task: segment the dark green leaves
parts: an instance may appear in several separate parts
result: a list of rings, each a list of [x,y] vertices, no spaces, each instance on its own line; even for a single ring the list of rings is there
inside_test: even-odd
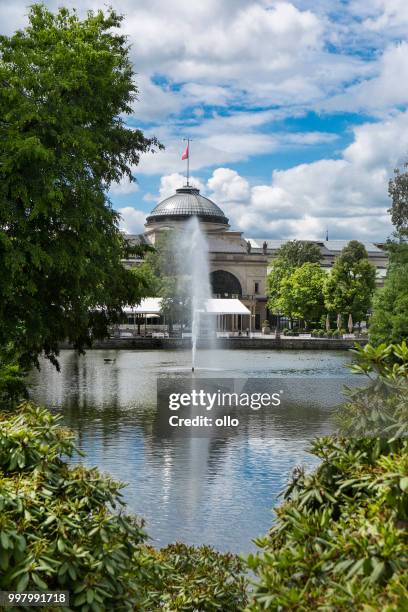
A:
[[[76,13],[61,9],[54,15],[42,5],[34,5],[29,11],[29,27],[10,37],[0,37],[0,250],[0,347],[13,340],[21,365],[30,366],[42,351],[54,361],[60,341],[68,339],[78,350],[88,346],[94,338],[106,336],[109,324],[119,321],[122,305],[136,302],[150,292],[146,277],[125,269],[121,261],[130,250],[118,228],[118,215],[112,208],[107,195],[110,184],[126,175],[131,177],[140,155],[160,146],[156,139],[146,139],[140,130],[127,128],[122,117],[132,112],[137,92],[125,38],[118,30],[122,19],[112,11],[90,13],[81,21]]]

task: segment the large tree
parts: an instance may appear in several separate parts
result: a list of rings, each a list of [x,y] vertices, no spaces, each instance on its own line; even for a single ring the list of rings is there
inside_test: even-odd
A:
[[[389,242],[388,247],[390,260],[384,287],[378,291],[374,298],[373,309],[373,314],[371,318],[369,332],[370,341],[374,344],[387,343],[397,343],[408,339],[408,244],[403,242]]]
[[[405,235],[405,238],[408,234],[408,171],[407,173],[408,163],[404,163],[403,169],[396,168],[394,172],[394,178],[389,181],[389,195],[392,200],[392,205],[389,210],[392,222],[396,229],[397,233],[401,236]]]
[[[321,268],[319,263],[304,263],[303,265],[295,269],[289,277],[285,277],[281,283],[281,294],[277,304],[278,310],[285,316],[303,319],[307,326],[314,322],[318,322],[324,313],[324,305],[323,288],[326,274]]]
[[[119,319],[124,303],[134,303],[149,291],[143,272],[132,272],[122,267],[121,260],[129,254],[129,246],[118,229],[119,214],[113,210],[107,194],[111,184],[127,176],[132,181],[132,170],[138,163],[140,154],[160,146],[156,140],[145,138],[141,130],[126,127],[123,117],[131,113],[137,92],[125,37],[117,31],[122,18],[111,11],[90,13],[81,21],[75,12],[61,8],[55,15],[40,4],[30,8],[28,26],[10,37],[0,36],[0,267],[0,345],[12,342],[26,365],[35,362],[41,351],[54,360],[59,341],[67,337],[78,349],[88,345],[94,337],[104,336],[110,323]]]
[[[298,240],[292,240],[283,244],[278,250],[275,257],[284,261],[288,267],[293,268],[299,267],[306,263],[319,263],[321,259],[321,252],[319,246],[314,242]]]
[[[375,288],[376,269],[374,265],[369,262],[367,251],[362,243],[352,239],[347,245],[336,260],[330,274],[327,279],[324,289],[326,309],[330,312],[343,315],[345,319],[351,314],[355,322],[363,321],[371,307],[372,299]]]
[[[268,308],[275,313],[279,312],[281,304],[280,301],[283,295],[282,282],[290,277],[294,270],[306,263],[319,263],[321,259],[321,253],[319,247],[314,243],[306,241],[293,240],[285,243],[278,249],[272,262],[271,269],[267,277],[268,303]]]
[[[392,199],[392,205],[389,211],[395,228],[394,236],[387,244],[387,249],[389,253],[389,264],[384,285],[377,293],[374,300],[373,314],[369,331],[370,341],[376,344],[384,342],[389,343],[396,343],[408,338],[408,245],[407,241],[408,235],[408,174],[407,170],[408,164],[405,164],[403,170],[395,169],[394,177],[389,184],[389,194]]]
[[[182,273],[181,255],[179,253],[179,244],[181,237],[179,232],[172,230],[161,231],[157,238],[154,251],[147,254],[145,260],[145,264],[154,276],[155,280],[154,286],[156,291],[156,295],[162,297],[162,303],[161,312],[166,318],[169,324],[170,330],[172,330],[174,322],[179,321],[184,322],[188,318],[190,297],[191,292],[190,287],[191,280]]]

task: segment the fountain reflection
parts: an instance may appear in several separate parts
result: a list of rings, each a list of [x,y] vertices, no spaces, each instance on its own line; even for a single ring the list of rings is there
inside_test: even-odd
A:
[[[86,462],[112,474],[115,478],[129,482],[124,496],[131,510],[147,518],[148,529],[158,546],[177,539],[194,544],[205,542],[224,549],[246,552],[252,548],[251,539],[268,530],[272,519],[271,510],[292,469],[301,462],[309,469],[316,462],[305,450],[311,437],[329,432],[331,407],[322,391],[321,403],[307,401],[307,387],[313,395],[317,377],[328,378],[344,376],[343,364],[346,357],[341,353],[299,353],[273,352],[273,361],[269,352],[259,351],[253,352],[220,350],[216,351],[200,351],[200,376],[213,376],[212,368],[224,368],[223,377],[241,377],[300,376],[304,379],[292,404],[287,406],[285,412],[263,413],[255,416],[246,410],[240,417],[241,424],[236,435],[218,439],[214,434],[206,438],[184,437],[163,437],[156,402],[157,377],[185,377],[191,353],[180,351],[90,351],[83,357],[69,351],[62,351],[60,374],[47,362],[42,363],[41,372],[32,372],[32,394],[34,398],[61,413],[65,424],[78,432],[80,448],[87,453]],[[105,358],[116,359],[106,364]]]

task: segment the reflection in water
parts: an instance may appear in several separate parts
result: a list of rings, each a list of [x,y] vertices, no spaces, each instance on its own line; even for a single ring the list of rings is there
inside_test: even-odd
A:
[[[67,350],[61,353],[61,374],[48,363],[43,361],[41,371],[32,373],[32,398],[63,414],[65,424],[78,432],[78,447],[88,453],[84,461],[129,484],[124,493],[130,510],[146,518],[149,533],[157,546],[178,540],[193,544],[208,543],[220,549],[247,552],[253,548],[252,539],[267,531],[272,521],[272,509],[293,468],[300,463],[310,469],[317,461],[304,451],[312,437],[331,432],[332,405],[329,378],[348,376],[343,366],[349,356],[342,352],[286,351],[219,351],[200,351],[199,377],[248,378],[293,377],[293,387],[298,394],[286,411],[255,415],[243,410],[237,435],[226,438],[163,438],[160,433],[156,402],[157,377],[185,377],[190,358],[189,351],[89,351],[84,357]],[[320,396],[320,405],[310,401],[316,394]],[[318,384],[317,378],[327,379],[327,385]],[[296,377],[303,377],[303,383],[295,382]],[[106,357],[115,360],[106,364]]]

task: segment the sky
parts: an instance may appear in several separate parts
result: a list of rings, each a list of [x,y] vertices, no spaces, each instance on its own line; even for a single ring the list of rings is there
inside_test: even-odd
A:
[[[190,164],[193,184],[223,209],[233,229],[244,231],[245,237],[323,239],[328,229],[330,239],[358,239],[366,241],[384,241],[390,234],[388,182],[396,168],[408,160],[408,2],[404,0],[153,0],[111,0],[107,3],[125,16],[122,27],[129,40],[139,94],[132,113],[126,120],[129,126],[142,128],[147,135],[156,135],[165,146],[165,152],[143,156],[134,173],[137,182],[124,181],[112,187],[109,194],[114,207],[122,214],[121,228],[130,233],[141,232],[146,216],[159,200],[170,195],[185,182],[186,163],[180,159],[185,146],[182,138],[191,137]],[[27,2],[0,0],[0,31],[7,35],[27,24]],[[47,0],[43,3],[53,10],[59,6],[76,7],[81,15],[85,9],[106,8],[103,0]]]

